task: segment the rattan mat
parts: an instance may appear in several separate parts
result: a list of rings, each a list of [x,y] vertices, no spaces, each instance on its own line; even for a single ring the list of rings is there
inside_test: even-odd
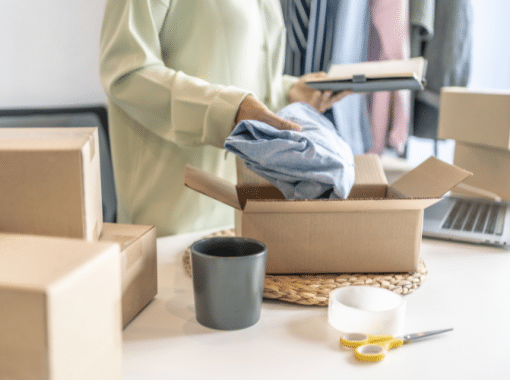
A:
[[[387,289],[399,294],[405,295],[413,292],[425,281],[428,271],[422,259],[420,259],[419,268],[417,272],[396,273],[369,273],[325,274],[281,275],[266,275],[264,287],[264,298],[269,299],[274,299],[286,302],[307,305],[328,306],[328,300],[329,292],[336,288],[350,286],[362,285],[378,287]],[[186,271],[191,277],[190,248],[188,247],[183,256],[183,262]],[[225,230],[206,236],[233,236],[235,235],[233,230]]]

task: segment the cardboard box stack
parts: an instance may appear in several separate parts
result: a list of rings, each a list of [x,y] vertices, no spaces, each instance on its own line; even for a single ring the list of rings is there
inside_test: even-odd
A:
[[[510,92],[497,90],[477,90],[455,87],[444,87],[441,93],[441,103],[439,116],[438,137],[442,139],[455,139],[454,164],[459,166],[473,173],[473,176],[464,182],[467,186],[459,186],[453,189],[451,193],[488,198],[500,198],[510,202]]]
[[[258,239],[268,246],[267,273],[337,273],[360,272],[402,272],[417,271],[419,262],[423,219],[423,209],[437,202],[441,196],[467,177],[470,173],[432,157],[388,187],[379,157],[374,155],[355,156],[356,181],[347,200],[286,200],[280,192],[268,182],[247,169],[242,162],[238,167],[238,182],[237,186],[193,167],[186,167],[185,185],[235,208],[236,216],[235,221],[236,235]]]
[[[0,305],[10,305],[0,308],[0,325],[9,327],[0,329],[0,378],[33,379],[61,379],[120,378],[120,332],[157,294],[156,237],[155,227],[103,223],[101,197],[100,169],[97,128],[0,128],[0,248]]]

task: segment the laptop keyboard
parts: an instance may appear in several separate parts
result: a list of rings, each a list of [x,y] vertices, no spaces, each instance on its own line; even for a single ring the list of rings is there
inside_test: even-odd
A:
[[[503,231],[506,209],[505,205],[494,204],[482,202],[475,202],[471,201],[457,200],[443,223],[442,228],[463,231],[470,231],[492,235],[502,235]]]

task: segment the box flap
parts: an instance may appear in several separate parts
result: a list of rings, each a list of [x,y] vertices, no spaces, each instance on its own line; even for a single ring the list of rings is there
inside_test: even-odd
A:
[[[268,180],[260,176],[251,170],[246,167],[245,161],[238,156],[236,156],[237,183],[238,187],[254,186],[259,187],[266,187],[273,186]]]
[[[223,179],[217,177],[203,170],[187,165],[186,164],[184,184],[188,187],[210,197],[237,209],[241,211],[241,207],[235,186],[231,183]]]
[[[248,200],[244,209],[244,213],[324,213],[347,212],[362,212],[385,211],[410,210],[416,210],[423,209],[439,201],[442,198],[426,198],[422,199],[373,199],[339,200],[290,200],[284,201],[264,200]]]
[[[368,154],[364,155],[358,155],[354,156],[355,172],[355,180],[348,197],[349,199],[368,198],[383,198],[386,196],[387,186],[387,181],[381,161],[378,155]]]
[[[468,177],[472,175],[472,173],[450,164],[444,162],[434,157],[431,157],[414,169],[407,173],[394,183],[388,188],[388,198],[439,198],[458,184]]]
[[[355,180],[354,185],[387,185],[387,181],[382,164],[380,160],[378,155],[372,154],[368,154],[364,155],[358,155],[354,156],[355,172]]]

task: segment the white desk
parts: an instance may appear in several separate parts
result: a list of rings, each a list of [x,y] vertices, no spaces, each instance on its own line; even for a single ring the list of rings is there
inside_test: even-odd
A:
[[[429,272],[427,279],[417,291],[405,297],[407,304],[405,332],[414,332],[453,327],[454,331],[426,340],[392,350],[383,361],[376,363],[364,363],[356,361],[352,351],[339,347],[339,333],[327,324],[327,307],[312,307],[264,300],[260,321],[252,327],[237,331],[219,331],[206,328],[197,323],[194,313],[192,281],[183,268],[181,254],[189,244],[205,234],[199,233],[158,239],[158,273],[159,291],[154,301],[123,331],[123,379],[137,380],[200,379],[362,379],[510,379],[510,252],[505,249],[475,246],[429,240],[423,242],[422,255]]]

